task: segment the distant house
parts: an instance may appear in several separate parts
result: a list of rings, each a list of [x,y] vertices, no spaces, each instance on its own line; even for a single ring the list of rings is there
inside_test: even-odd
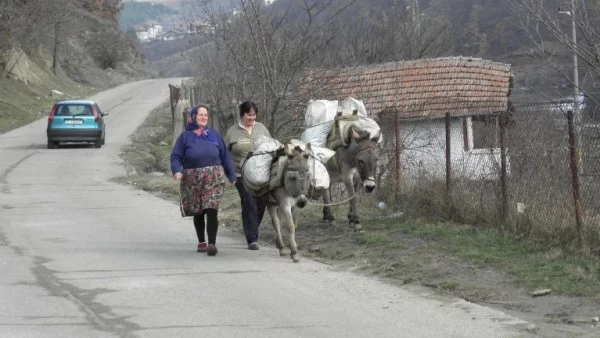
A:
[[[149,32],[145,26],[143,25],[135,25],[133,28],[137,37],[139,41],[144,42],[150,41],[149,40]]]
[[[163,32],[163,26],[154,21],[150,21],[145,25],[147,25],[150,39],[152,40],[160,38]]]
[[[139,41],[145,42],[157,39],[161,37],[163,32],[163,27],[159,24],[153,21],[150,21],[143,24],[138,25],[134,26],[135,33]]]
[[[445,174],[445,150],[446,140],[445,115],[450,112],[451,158],[454,174],[474,179],[497,178],[500,159],[498,114],[507,110],[511,76],[510,65],[475,58],[459,57],[407,61],[325,70],[309,70],[304,74],[302,92],[309,99],[339,100],[352,97],[363,101],[369,115],[378,121],[384,134],[385,146],[394,154],[397,126],[400,135],[402,168],[405,179],[415,178],[425,173],[430,176],[443,178]],[[394,157],[382,159],[383,165],[394,168]]]
[[[185,38],[186,34],[186,33],[179,30],[173,29],[166,32],[162,35],[162,40],[167,41],[177,40]]]
[[[205,20],[198,20],[189,24],[189,32],[192,33],[209,33],[214,32],[214,28],[209,21]]]

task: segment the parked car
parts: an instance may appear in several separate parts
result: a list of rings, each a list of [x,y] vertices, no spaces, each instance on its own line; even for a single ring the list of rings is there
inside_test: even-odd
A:
[[[92,142],[96,148],[101,148],[105,143],[106,132],[105,128],[104,117],[109,113],[102,112],[96,103],[92,101],[80,100],[72,100],[68,101],[60,101],[54,104],[50,112],[48,119],[47,131],[48,149],[53,149],[61,143],[72,142]]]

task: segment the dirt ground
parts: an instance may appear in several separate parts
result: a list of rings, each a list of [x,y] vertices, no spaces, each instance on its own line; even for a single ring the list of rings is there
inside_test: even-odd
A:
[[[345,223],[346,204],[333,209],[337,223],[330,225],[320,222],[321,206],[309,205],[302,213],[296,235],[301,259],[315,259],[336,268],[374,277],[395,285],[408,285],[425,287],[439,294],[461,298],[471,302],[498,309],[523,319],[533,324],[528,331],[542,337],[600,337],[600,326],[597,319],[600,314],[600,303],[598,299],[556,295],[552,293],[536,298],[512,275],[493,265],[469,260],[456,254],[450,247],[434,236],[423,236],[407,227],[392,232],[389,223],[394,224],[397,216],[390,211],[380,210],[361,218],[365,232],[355,234]],[[133,144],[122,153],[129,176],[117,179],[117,181],[134,185],[175,203],[177,199],[177,188],[166,169],[170,147],[165,144],[170,138],[166,107],[162,107],[152,114],[137,134],[147,139],[133,139]],[[244,240],[240,217],[239,199],[234,188],[228,188],[220,210],[221,232],[230,232]],[[260,246],[274,246],[275,233],[268,218],[267,214],[260,229]],[[294,264],[289,257],[281,257],[282,264]],[[190,225],[190,237],[193,230]],[[369,204],[362,207],[369,209]]]
[[[531,330],[541,337],[600,337],[600,327],[595,317],[600,316],[600,303],[581,297],[556,296],[552,294],[540,297],[532,297],[530,292],[519,286],[519,282],[500,270],[472,263],[455,256],[449,249],[429,238],[423,238],[406,233],[386,234],[386,240],[377,246],[364,239],[372,227],[376,227],[377,219],[366,219],[362,222],[365,232],[356,234],[344,223],[343,214],[338,211],[336,224],[329,225],[319,221],[320,206],[309,206],[301,218],[296,237],[302,259],[310,258],[340,269],[374,277],[395,285],[419,285],[429,288],[438,294],[456,297],[475,303],[501,310],[534,324]],[[227,230],[239,234],[240,240],[244,240],[240,219],[239,201],[234,192],[229,192],[222,206],[221,220]],[[260,229],[261,245],[275,247],[276,232],[271,225],[269,218],[267,214]],[[293,264],[289,257],[282,257],[282,264]]]

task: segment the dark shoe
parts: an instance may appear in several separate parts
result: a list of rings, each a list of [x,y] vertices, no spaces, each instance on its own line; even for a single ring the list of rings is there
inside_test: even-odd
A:
[[[259,250],[259,247],[257,242],[253,242],[248,245],[248,250]]]
[[[218,251],[215,245],[213,244],[209,244],[206,251],[208,256],[214,256],[216,255]]]
[[[206,252],[207,250],[207,244],[206,242],[202,242],[198,244],[197,248],[197,252]]]

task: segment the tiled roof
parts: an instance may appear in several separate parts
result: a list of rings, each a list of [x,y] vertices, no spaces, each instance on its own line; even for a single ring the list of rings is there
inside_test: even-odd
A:
[[[459,57],[406,61],[324,70],[311,69],[305,72],[302,80],[301,93],[307,99],[317,99],[340,100],[350,96],[363,101],[370,115],[376,114],[382,111],[398,111],[401,118],[434,118],[443,117],[447,111],[456,116],[487,114],[506,110],[510,84],[510,65],[475,58]]]

